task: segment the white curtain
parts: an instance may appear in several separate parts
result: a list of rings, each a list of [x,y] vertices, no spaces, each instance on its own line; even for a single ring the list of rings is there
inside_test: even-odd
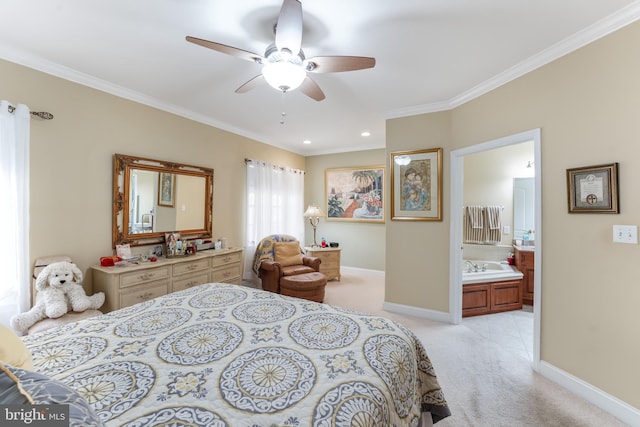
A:
[[[10,316],[30,309],[29,230],[29,166],[30,112],[27,106],[20,104],[10,113],[10,102],[2,100],[0,104],[0,201],[0,221],[3,225],[3,240],[0,246],[0,269],[2,276],[0,283],[0,323],[9,325]]]
[[[246,160],[247,182],[245,262],[243,278],[248,280],[255,279],[251,268],[256,246],[263,237],[273,234],[288,234],[295,237],[304,245],[304,172],[255,160]]]

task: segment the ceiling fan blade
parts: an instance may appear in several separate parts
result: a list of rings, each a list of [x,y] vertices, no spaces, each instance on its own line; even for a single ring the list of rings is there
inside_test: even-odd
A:
[[[186,36],[186,40],[190,42],[213,50],[253,62],[261,63],[263,56],[247,51],[237,48],[214,42],[189,36]]]
[[[302,93],[311,98],[317,101],[321,101],[325,99],[325,95],[316,82],[307,76],[303,82],[298,88]]]
[[[281,9],[276,26],[275,43],[278,50],[287,49],[295,56],[298,54],[301,48],[303,27],[302,14],[302,7],[299,0],[284,0]]]
[[[368,57],[346,56],[319,56],[307,59],[307,71],[317,73],[325,73],[351,71],[365,69],[374,67],[376,62],[375,58]]]
[[[254,88],[262,84],[266,83],[264,76],[261,74],[254,77],[239,87],[235,90],[235,93],[245,93]]]

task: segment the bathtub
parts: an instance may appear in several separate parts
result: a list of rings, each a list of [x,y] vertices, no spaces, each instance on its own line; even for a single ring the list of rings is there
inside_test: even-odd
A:
[[[505,280],[515,280],[523,278],[523,274],[513,266],[503,263],[494,261],[468,260],[482,268],[486,266],[486,271],[468,272],[468,267],[467,260],[463,260],[462,265],[463,269],[462,276],[462,283],[465,284],[502,281]]]

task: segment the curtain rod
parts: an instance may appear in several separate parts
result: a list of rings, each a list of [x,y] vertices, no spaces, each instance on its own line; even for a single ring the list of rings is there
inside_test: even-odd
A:
[[[245,163],[256,162],[263,163],[261,164],[266,165],[268,164],[275,168],[277,168],[281,170],[284,170],[288,168],[286,167],[277,165],[268,163],[268,162],[257,160],[248,158],[244,158]],[[289,168],[294,172],[299,173],[306,174],[306,172],[305,171]]]
[[[50,120],[54,118],[54,117],[51,113],[47,112],[39,112],[31,111],[30,114],[38,117],[45,120]],[[10,105],[9,104],[8,110],[11,114],[15,111],[15,107]]]

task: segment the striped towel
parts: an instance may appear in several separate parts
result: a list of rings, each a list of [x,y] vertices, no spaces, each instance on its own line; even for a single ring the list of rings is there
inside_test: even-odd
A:
[[[501,231],[502,226],[501,223],[502,207],[498,206],[467,206],[464,210],[464,218],[463,241],[466,243],[489,244],[499,244],[502,238]]]
[[[484,217],[483,208],[479,206],[466,206],[464,213],[464,233],[463,240],[467,243],[484,243],[485,235],[483,215]]]
[[[487,219],[487,224],[486,243],[496,244],[500,243],[502,238],[501,233],[501,220],[502,208],[499,206],[487,206],[485,210]]]
[[[477,228],[481,229],[484,227],[484,223],[483,219],[484,215],[484,208],[481,206],[468,206],[467,209],[471,223],[472,228]]]

